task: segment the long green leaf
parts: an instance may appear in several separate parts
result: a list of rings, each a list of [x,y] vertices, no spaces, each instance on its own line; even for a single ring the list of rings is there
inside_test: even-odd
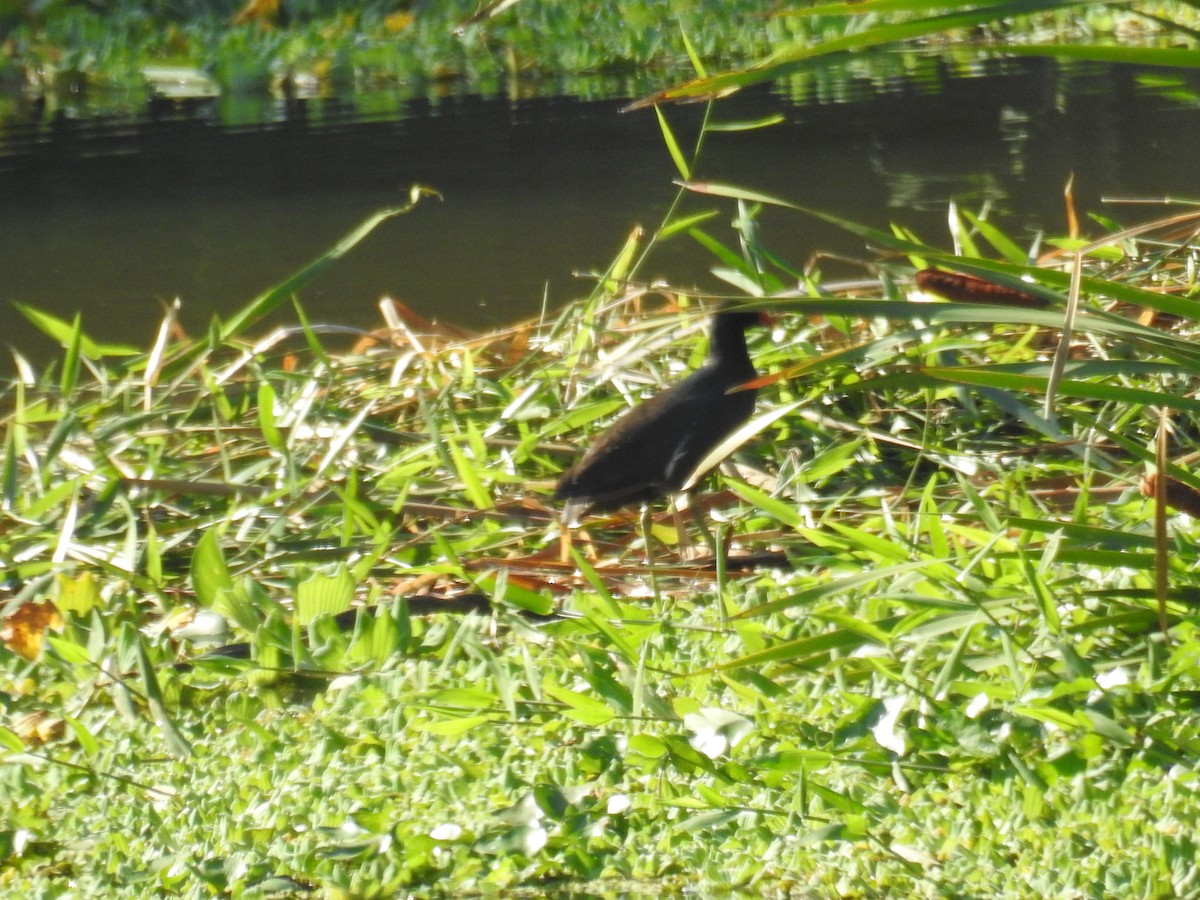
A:
[[[690,167],[661,109],[656,106],[655,110],[666,147],[679,173],[685,181],[690,180]]]
[[[1048,44],[1044,45],[1017,45],[1004,47],[1004,53],[1011,55],[1046,56],[1110,63],[1177,68],[1200,68],[1200,53],[1193,49],[1110,45],[1085,45]]]
[[[864,634],[845,630],[836,630],[828,633],[787,642],[743,656],[702,671],[723,671],[750,666],[760,666],[770,663],[785,662],[800,668],[811,668],[827,662],[832,651],[849,649],[871,642]]]
[[[601,725],[613,719],[616,714],[614,710],[604,703],[586,695],[559,686],[548,680],[543,680],[542,689],[544,693],[564,704],[563,714],[585,725],[592,726]]]
[[[859,587],[881,581],[890,581],[902,574],[928,566],[931,561],[914,561],[884,568],[873,569],[860,574],[823,583],[777,600],[768,602],[743,611],[732,618],[741,619],[766,616],[799,606],[811,604],[832,595],[852,592]]]
[[[154,669],[150,661],[143,642],[138,638],[137,643],[138,654],[137,659],[144,691],[152,717],[163,735],[164,740],[168,748],[176,757],[187,757],[193,755],[193,748],[177,727],[168,713]]]
[[[64,347],[69,347],[74,339],[76,325],[32,307],[14,301],[13,305],[36,327]],[[80,331],[78,339],[81,352],[90,359],[99,359],[103,357],[133,356],[142,353],[139,349],[125,345],[102,343],[95,341]]]
[[[1068,379],[1064,379],[1058,386],[1058,393],[1079,398],[1135,404],[1146,406],[1162,406],[1200,414],[1200,400],[1172,393]],[[921,370],[932,378],[958,383],[982,385],[1017,391],[1044,393],[1048,384],[1048,378],[994,371],[989,367],[970,367],[952,368],[928,367]]]

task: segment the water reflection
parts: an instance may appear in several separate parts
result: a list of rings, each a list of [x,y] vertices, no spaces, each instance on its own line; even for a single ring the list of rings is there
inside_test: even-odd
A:
[[[66,317],[81,308],[87,330],[99,338],[148,344],[159,315],[158,300],[183,297],[185,324],[202,330],[212,312],[229,313],[321,252],[371,212],[403,201],[412,182],[433,185],[446,197],[386,226],[301,297],[312,319],[372,326],[378,296],[391,293],[424,313],[467,324],[497,324],[558,305],[588,290],[571,272],[602,269],[634,224],[656,225],[672,198],[675,173],[652,112],[620,113],[633,92],[590,102],[558,96],[511,99],[451,95],[415,98],[394,90],[341,98],[144,98],[98,116],[28,104],[10,109],[0,141],[0,300],[22,300]],[[1036,229],[1062,230],[1062,186],[1073,171],[1081,207],[1096,208],[1101,195],[1198,196],[1192,149],[1200,136],[1200,109],[1191,84],[1169,96],[1133,68],[1063,67],[1046,59],[956,67],[930,61],[921,80],[809,77],[718,103],[717,120],[748,120],[783,111],[785,123],[765,130],[711,135],[696,178],[749,186],[880,228],[896,219],[943,245],[947,201],[975,210],[987,204],[1018,240],[1030,241]],[[819,250],[869,258],[859,239],[797,214],[771,211],[764,219],[766,240],[785,258],[800,263]],[[709,257],[683,236],[662,245],[644,275],[716,289]],[[8,343],[36,348],[46,344],[8,307],[0,309],[0,330]],[[682,141],[692,141],[704,110],[688,105],[666,110]],[[731,242],[732,207],[690,197],[685,211],[722,210],[712,232]],[[1154,215],[1118,211],[1130,221]]]

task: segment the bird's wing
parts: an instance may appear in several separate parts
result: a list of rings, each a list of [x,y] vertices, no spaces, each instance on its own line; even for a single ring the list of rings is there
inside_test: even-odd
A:
[[[663,493],[673,490],[673,479],[681,459],[690,455],[697,440],[708,440],[711,436],[702,428],[697,436],[697,424],[702,423],[710,403],[702,398],[676,394],[673,389],[658,395],[631,410],[592,446],[577,466],[578,477],[571,487],[601,502],[606,497],[628,495],[632,498],[640,492]]]

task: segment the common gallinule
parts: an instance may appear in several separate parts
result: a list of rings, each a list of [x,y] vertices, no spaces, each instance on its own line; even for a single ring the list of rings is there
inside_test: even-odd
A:
[[[769,321],[761,312],[719,311],[713,316],[709,352],[705,363],[683,381],[630,410],[595,440],[579,462],[559,478],[554,497],[567,501],[562,517],[568,525],[577,524],[578,517],[589,509],[603,512],[638,503],[646,504],[665,495],[679,492],[706,456],[753,414],[757,392],[753,388],[730,392],[757,377],[746,346],[745,328]]]

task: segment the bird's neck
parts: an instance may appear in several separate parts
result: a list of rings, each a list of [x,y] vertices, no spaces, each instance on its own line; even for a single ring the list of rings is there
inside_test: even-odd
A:
[[[708,357],[708,364],[716,366],[743,369],[751,366],[750,358],[745,339],[744,329],[740,327],[723,327],[719,324],[713,329]]]

